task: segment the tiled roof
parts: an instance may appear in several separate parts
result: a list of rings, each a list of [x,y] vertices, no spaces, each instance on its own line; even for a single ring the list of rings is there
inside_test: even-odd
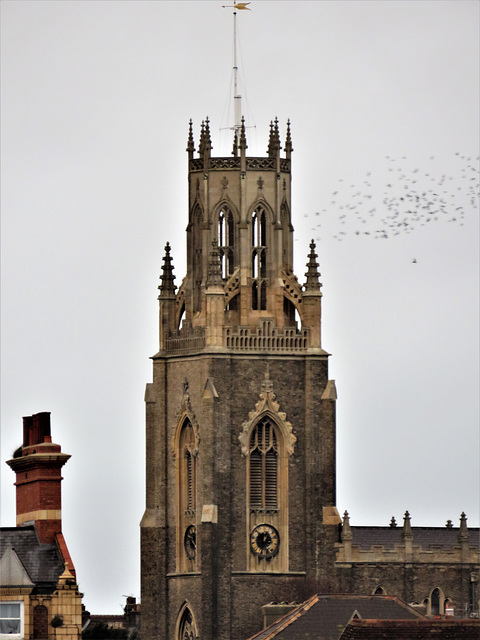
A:
[[[382,640],[386,639],[407,640],[475,640],[480,639],[480,620],[455,620],[443,619],[436,620],[352,620],[341,636],[341,640]]]
[[[253,636],[250,640],[317,640],[338,640],[356,612],[361,618],[386,619],[423,619],[424,617],[397,598],[390,596],[315,595],[291,612],[262,631]]]
[[[31,579],[36,585],[37,590],[50,592],[55,586],[59,577],[64,572],[64,566],[58,549],[55,543],[48,544],[39,542],[34,526],[10,527],[0,528],[0,558],[4,554],[7,548],[12,547]]]
[[[385,548],[389,548],[393,549],[395,545],[403,544],[402,535],[402,527],[351,526],[352,538],[352,544],[360,546],[362,548],[369,548],[373,545],[381,545]],[[434,547],[440,547],[445,549],[452,548],[460,544],[458,540],[459,528],[435,527],[412,527],[413,545],[417,545],[426,550],[430,550]],[[479,546],[479,534],[480,530],[477,528],[468,528],[469,537],[468,544],[471,546]]]

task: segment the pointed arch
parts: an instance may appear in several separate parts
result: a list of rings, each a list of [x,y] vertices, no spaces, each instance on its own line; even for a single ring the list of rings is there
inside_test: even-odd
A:
[[[175,640],[198,640],[199,638],[198,631],[193,612],[191,607],[187,601],[185,601],[182,606],[177,617]]]
[[[430,615],[434,616],[435,615],[439,615],[444,613],[443,608],[444,601],[445,599],[442,592],[440,588],[436,587],[430,592]]]
[[[192,233],[193,279],[193,313],[198,312],[201,308],[201,295],[204,276],[203,255],[203,236],[204,212],[200,203],[197,200],[193,206],[191,218],[193,228]]]
[[[176,542],[176,561],[177,571],[184,572],[196,571],[197,562],[196,541],[197,511],[197,485],[199,444],[200,440],[198,424],[190,403],[188,380],[185,378],[183,384],[183,392],[180,411],[177,419],[177,423],[172,441],[172,448],[176,463],[176,513],[177,519]]]
[[[238,219],[238,214],[230,202],[224,200],[215,207],[214,218],[216,222],[216,235],[221,261],[222,279],[227,279],[233,274],[238,263],[238,257],[236,248],[237,244],[236,237],[236,222]]]
[[[291,213],[286,199],[284,196],[280,209],[280,220],[282,231],[282,267],[288,269],[293,269],[293,264],[292,262],[293,258],[291,245],[292,243],[293,227],[291,223]]]
[[[250,209],[251,254],[252,302],[252,310],[267,310],[267,305],[268,247],[271,243],[270,234],[270,224],[273,219],[273,214],[271,210],[265,202],[262,200],[254,204]]]
[[[242,453],[246,459],[246,503],[247,537],[246,541],[247,561],[247,569],[253,571],[288,571],[288,471],[289,460],[296,439],[292,431],[292,426],[286,419],[286,414],[279,411],[279,405],[275,400],[272,384],[267,370],[265,378],[261,386],[260,401],[256,403],[255,410],[249,413],[249,419],[242,424],[243,430],[239,437]],[[263,531],[265,527],[274,533],[279,545],[275,552],[267,555],[260,554],[251,541],[256,532]]]

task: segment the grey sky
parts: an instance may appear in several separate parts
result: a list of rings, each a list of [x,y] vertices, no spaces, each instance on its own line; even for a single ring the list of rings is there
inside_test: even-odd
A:
[[[88,609],[93,613],[119,613],[124,593],[139,596],[139,523],[144,507],[144,384],[152,379],[149,357],[157,351],[157,287],[165,242],[170,240],[178,285],[185,272],[186,181],[188,119],[192,117],[197,142],[202,118],[210,117],[215,156],[231,154],[231,117],[232,15],[217,2],[48,2],[1,1],[2,339],[1,525],[15,525],[13,474],[4,463],[22,441],[22,416],[51,410],[53,437],[72,458],[64,468],[63,497],[64,530]],[[291,118],[293,145],[293,194],[296,274],[303,283],[310,237],[316,238],[323,285],[323,345],[331,354],[330,375],[337,383],[338,509],[350,511],[352,524],[384,524],[410,510],[413,525],[442,525],[466,511],[470,524],[479,526],[478,309],[479,4],[473,1],[383,2],[275,2],[256,0],[250,12],[239,12],[240,64],[244,109],[250,155],[265,154],[270,120],[278,115],[284,139],[286,118]],[[406,213],[406,192],[440,206],[436,221]],[[387,226],[392,197],[410,226],[389,228],[387,240],[374,238]]]

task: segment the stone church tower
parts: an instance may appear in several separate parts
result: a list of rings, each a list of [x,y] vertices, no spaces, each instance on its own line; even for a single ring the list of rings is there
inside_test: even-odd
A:
[[[310,244],[305,283],[302,287],[293,272],[293,229],[291,219],[291,165],[292,143],[288,122],[282,158],[278,121],[271,124],[266,157],[248,157],[245,122],[235,134],[232,157],[213,157],[208,118],[201,129],[197,156],[191,122],[187,146],[189,193],[187,237],[187,273],[177,290],[169,244],[165,247],[159,297],[159,351],[153,358],[153,382],[146,385],[146,424],[147,470],[146,509],[141,525],[142,599],[142,637],[149,640],[220,639],[242,640],[262,628],[262,606],[272,601],[301,600],[327,584],[333,570],[340,519],[335,506],[335,384],[328,379],[328,355],[321,342],[321,287],[314,243]]]

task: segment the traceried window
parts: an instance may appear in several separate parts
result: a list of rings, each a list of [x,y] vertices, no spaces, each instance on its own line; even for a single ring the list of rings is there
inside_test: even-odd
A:
[[[273,422],[266,416],[254,428],[250,437],[250,459],[249,472],[250,510],[278,510],[278,451],[277,438]]]
[[[177,487],[177,544],[176,548],[177,554],[177,572],[191,572],[196,570],[197,547],[196,542],[196,533],[197,517],[196,513],[197,503],[197,450],[198,442],[195,429],[188,418],[184,417],[177,440],[176,451],[177,469],[176,473]]]
[[[261,207],[257,207],[252,214],[251,228],[252,234],[252,252],[251,256],[252,262],[252,310],[265,310],[267,307],[267,268],[266,225],[266,211]]]
[[[234,271],[234,222],[233,215],[229,208],[223,207],[219,213],[217,234],[218,236],[218,246],[221,260],[222,276],[223,279],[227,279]]]
[[[4,602],[0,602],[0,638],[23,638],[23,602],[6,601]]]
[[[202,212],[199,206],[197,205],[192,217],[193,219],[193,261],[194,287],[193,312],[197,312],[201,309],[203,274],[202,236]]]
[[[178,631],[177,640],[197,640],[198,636],[196,627],[194,619],[192,614],[189,608],[185,607],[181,614],[180,621],[178,627]]]
[[[194,512],[196,507],[196,458],[193,452],[195,444],[195,438],[193,428],[188,419],[183,426],[180,438],[180,498],[180,510],[186,513]]]

